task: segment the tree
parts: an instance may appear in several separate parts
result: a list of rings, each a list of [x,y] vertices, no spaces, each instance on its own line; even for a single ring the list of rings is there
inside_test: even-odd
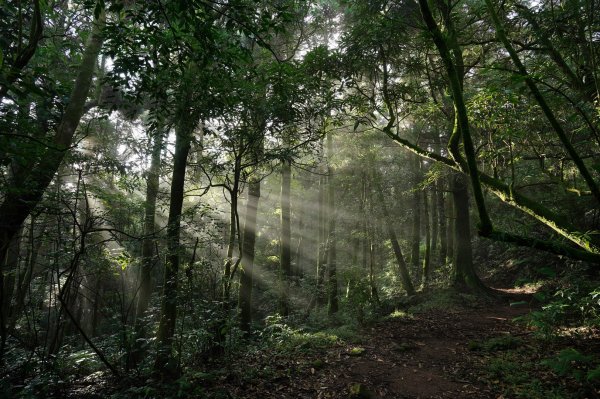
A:
[[[415,295],[415,290],[410,278],[407,265],[397,238],[387,207],[384,195],[384,191],[381,186],[378,175],[374,174],[373,178],[374,186],[378,199],[379,204],[381,207],[388,235],[392,245],[393,251],[395,256],[402,285],[408,296],[409,295]]]
[[[328,254],[327,255],[327,271],[328,283],[327,287],[328,299],[328,311],[329,315],[337,313],[339,307],[338,300],[337,260],[337,253],[336,222],[337,215],[336,199],[336,191],[334,183],[335,169],[333,165],[333,157],[334,153],[333,140],[333,136],[332,132],[327,132],[327,152],[328,174],[328,198],[327,203],[329,220],[328,220],[327,243]]]
[[[53,179],[66,153],[71,147],[76,130],[85,110],[85,105],[92,83],[98,55],[102,46],[103,38],[101,32],[105,19],[105,13],[101,10],[94,19],[92,31],[89,37],[82,57],[77,76],[73,85],[68,103],[61,118],[47,142],[42,141],[43,147],[39,150],[39,155],[23,159],[13,164],[14,173],[8,186],[4,186],[4,197],[0,206],[0,259],[5,259],[11,242],[35,207],[39,204],[45,191]],[[39,40],[37,31],[41,28],[39,4],[35,2],[34,21],[32,27],[32,35],[27,50],[27,54],[21,55],[7,78],[7,83],[16,80],[16,72],[14,68],[22,69],[31,57],[30,53],[34,52]],[[0,351],[0,359],[3,355],[6,339],[6,316],[1,310],[6,307],[0,303],[0,329],[1,334]],[[4,285],[2,272],[0,276],[0,291]],[[9,85],[2,85],[2,91],[8,93]],[[4,297],[4,293],[0,292],[0,301]],[[44,131],[44,135],[49,133]]]
[[[178,277],[181,253],[180,236],[187,159],[190,150],[193,133],[198,123],[198,113],[190,108],[194,95],[192,82],[197,70],[195,65],[189,65],[183,77],[181,99],[178,111],[176,115],[178,122],[176,130],[175,152],[173,158],[173,169],[172,173],[167,230],[167,262],[165,266],[163,291],[161,303],[160,320],[157,336],[157,355],[154,368],[157,373],[164,373],[175,369],[172,356],[173,344],[177,314]]]

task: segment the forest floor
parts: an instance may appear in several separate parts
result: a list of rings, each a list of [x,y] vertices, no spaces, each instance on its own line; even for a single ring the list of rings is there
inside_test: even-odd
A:
[[[600,359],[600,331],[593,330],[540,340],[538,332],[518,320],[536,308],[532,293],[524,289],[495,289],[498,298],[492,301],[473,301],[473,297],[453,296],[453,301],[432,303],[423,302],[407,311],[395,311],[389,316],[367,327],[350,339],[329,339],[326,334],[286,336],[279,347],[261,347],[241,353],[228,361],[228,365],[205,364],[193,372],[189,372],[168,389],[160,381],[145,381],[132,388],[130,382],[120,388],[112,387],[112,398],[151,397],[281,399],[440,398],[597,398],[599,386],[588,382],[578,373],[582,367],[592,368]],[[78,390],[71,391],[72,397],[97,397],[98,391],[88,396],[83,383]],[[561,353],[570,355],[561,359]]]
[[[497,397],[498,390],[482,379],[479,373],[486,356],[471,347],[476,343],[499,337],[526,337],[530,332],[512,322],[514,318],[527,314],[529,306],[511,306],[507,303],[459,309],[431,309],[415,315],[398,311],[385,321],[365,330],[359,343],[338,345],[311,359],[301,358],[299,363],[309,363],[302,373],[302,366],[295,375],[277,378],[270,381],[260,380],[231,387],[236,396],[248,398],[396,398],[471,398]]]
[[[418,398],[505,398],[512,397],[535,398],[596,398],[597,388],[581,382],[568,373],[560,375],[541,365],[548,358],[566,348],[577,348],[585,353],[600,354],[600,341],[598,332],[541,342],[534,338],[532,329],[514,320],[531,312],[532,294],[523,289],[497,289],[496,293],[502,297],[498,301],[474,304],[466,299],[465,306],[454,304],[445,309],[433,308],[413,313],[395,312],[383,321],[365,329],[358,342],[339,344],[323,351],[290,359],[265,354],[251,366],[257,369],[268,367],[270,378],[253,378],[227,382],[219,388],[236,398]]]

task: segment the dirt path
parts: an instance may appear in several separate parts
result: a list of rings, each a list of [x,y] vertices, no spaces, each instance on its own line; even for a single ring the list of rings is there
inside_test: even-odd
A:
[[[470,343],[504,335],[520,335],[524,333],[510,320],[527,312],[526,307],[511,307],[507,304],[477,309],[454,311],[432,311],[409,318],[395,318],[374,328],[370,331],[366,342],[359,347],[365,350],[358,356],[352,355],[360,350],[347,348],[340,350],[338,359],[330,363],[329,377],[324,380],[332,384],[325,389],[319,388],[318,398],[334,398],[347,397],[352,386],[356,391],[361,383],[363,391],[369,391],[372,397],[390,398],[475,398],[496,397],[489,388],[478,382],[475,372],[480,364],[480,357],[469,348]]]
[[[318,367],[300,367],[287,377],[256,385],[250,384],[235,390],[235,396],[249,398],[345,398],[498,398],[493,388],[480,381],[477,374],[484,360],[480,354],[469,349],[470,343],[504,335],[520,336],[528,333],[510,320],[531,310],[527,306],[509,306],[509,299],[501,303],[473,309],[451,310],[431,310],[421,314],[392,318],[366,331],[364,338],[359,345],[345,345],[329,350],[320,358],[324,363]],[[352,396],[352,391],[361,392]]]
[[[455,312],[444,312],[438,311],[417,315],[412,319],[394,319],[373,329],[366,344],[361,346],[365,351],[359,356],[352,356],[352,351],[341,355],[339,361],[331,365],[333,370],[340,370],[334,381],[334,386],[322,392],[321,397],[340,397],[336,392],[345,391],[353,384],[361,383],[374,397],[391,398],[454,398],[471,397],[475,398],[494,397],[488,388],[479,384],[473,371],[477,366],[477,357],[469,348],[469,344],[479,340],[509,334],[522,334],[510,321],[524,312],[523,308],[513,308],[506,306],[496,306],[485,309],[463,310]]]

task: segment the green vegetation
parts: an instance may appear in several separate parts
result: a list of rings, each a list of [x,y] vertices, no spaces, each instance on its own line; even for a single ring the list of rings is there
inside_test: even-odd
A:
[[[595,0],[417,0],[53,0],[5,0],[0,6],[0,399],[4,397],[210,397],[299,397],[367,397],[429,394],[426,388],[451,391],[453,375],[480,372],[491,387],[485,392],[481,381],[469,379],[469,392],[514,397],[590,397],[600,387],[597,336],[600,323],[600,13]],[[426,364],[425,352],[441,357],[442,347],[457,358]],[[374,369],[394,373],[392,387]],[[409,386],[421,378],[432,385]],[[420,378],[403,378],[409,369]]]

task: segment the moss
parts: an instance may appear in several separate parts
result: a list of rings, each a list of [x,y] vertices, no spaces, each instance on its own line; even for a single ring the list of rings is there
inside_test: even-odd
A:
[[[349,351],[349,355],[352,356],[361,356],[365,351],[365,349],[360,347],[354,347]]]

